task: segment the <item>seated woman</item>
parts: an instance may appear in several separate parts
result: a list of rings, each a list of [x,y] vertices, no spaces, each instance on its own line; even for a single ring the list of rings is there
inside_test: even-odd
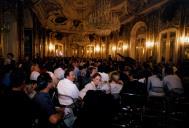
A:
[[[158,66],[154,67],[153,71],[153,75],[149,77],[148,76],[147,88],[148,96],[159,96],[157,97],[161,96],[161,97],[165,95],[164,90],[163,83],[161,78],[162,74],[161,76],[161,71],[160,67],[156,67]]]
[[[110,84],[110,90],[111,94],[115,95],[119,94],[123,86],[123,81],[120,80],[120,76],[118,72],[117,71],[113,71],[115,72],[110,73],[110,78],[109,83],[110,81],[109,86]]]
[[[86,94],[88,90],[100,90],[101,79],[101,75],[99,73],[95,73],[92,77],[92,81],[86,85],[85,86],[80,92],[79,96],[83,99]]]

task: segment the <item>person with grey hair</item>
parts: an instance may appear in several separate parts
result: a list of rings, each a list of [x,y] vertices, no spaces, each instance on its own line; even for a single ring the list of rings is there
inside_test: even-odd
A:
[[[120,80],[120,75],[118,71],[114,71],[110,73],[110,78],[109,82],[110,86],[110,90],[111,94],[119,94],[123,86],[123,81]]]
[[[58,95],[58,99],[61,106],[65,107],[65,112],[64,110],[65,117],[64,122],[68,128],[72,128],[76,119],[76,115],[74,115],[74,112],[72,108],[71,109],[71,105],[75,102],[75,100],[79,99],[79,91],[76,85],[73,81],[74,81],[76,77],[74,73],[74,69],[73,67],[66,69],[64,76],[66,77],[62,80],[60,80],[57,86]]]
[[[184,91],[181,79],[175,74],[173,72],[173,68],[169,66],[168,65],[165,69],[165,73],[166,75],[163,79],[163,84],[165,87],[167,96],[168,95],[177,96],[177,95],[181,95],[185,92]]]

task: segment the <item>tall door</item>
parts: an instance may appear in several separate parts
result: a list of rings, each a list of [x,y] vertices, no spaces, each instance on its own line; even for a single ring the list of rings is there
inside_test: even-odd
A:
[[[166,62],[176,62],[177,60],[178,53],[177,50],[176,32],[176,30],[167,30],[160,33],[160,59],[164,58]]]

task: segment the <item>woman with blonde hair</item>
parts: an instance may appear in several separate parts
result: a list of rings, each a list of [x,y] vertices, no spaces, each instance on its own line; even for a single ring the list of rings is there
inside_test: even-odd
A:
[[[111,94],[119,94],[123,86],[123,82],[124,81],[120,80],[120,75],[118,71],[114,71],[112,72],[111,72],[109,76],[110,76],[109,84],[110,86],[110,90]]]

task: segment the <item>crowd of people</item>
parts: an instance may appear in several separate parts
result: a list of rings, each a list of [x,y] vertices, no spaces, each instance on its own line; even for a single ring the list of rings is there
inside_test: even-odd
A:
[[[59,126],[63,128],[74,128],[76,124],[82,128],[86,126],[87,122],[92,122],[91,126],[97,127],[109,124],[108,120],[109,114],[114,112],[115,106],[119,104],[116,100],[120,100],[120,94],[133,94],[142,95],[148,97],[176,97],[184,95],[184,88],[181,74],[176,66],[172,64],[158,63],[153,63],[152,61],[148,61],[141,64],[136,61],[130,61],[124,58],[119,61],[111,59],[111,57],[107,59],[96,59],[76,58],[72,57],[68,58],[43,58],[37,57],[32,60],[27,55],[23,60],[16,62],[13,58],[13,54],[9,53],[1,69],[1,81],[0,86],[1,90],[0,93],[2,101],[0,110],[4,125],[8,128],[13,122],[15,127],[26,128],[51,128]],[[90,115],[96,115],[103,112],[108,116],[98,115],[99,126],[94,124],[96,119]],[[76,102],[79,102],[81,111],[79,116],[75,111]],[[94,112],[91,114],[89,111],[90,106],[86,103],[94,104],[92,106]],[[99,102],[107,107],[103,108],[100,104],[100,109],[96,106]],[[95,100],[94,96],[99,97],[100,100]],[[81,116],[81,112],[90,114],[82,114],[86,117]],[[116,102],[111,102],[112,100]]]

